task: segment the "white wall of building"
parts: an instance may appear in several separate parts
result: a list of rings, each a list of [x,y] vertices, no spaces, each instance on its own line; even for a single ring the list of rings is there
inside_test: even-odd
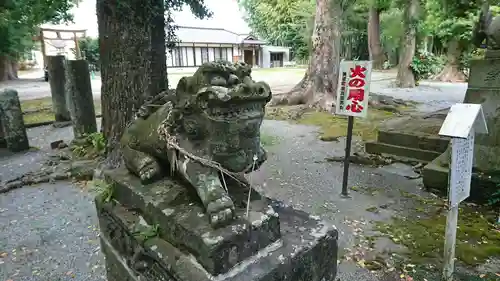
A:
[[[265,68],[270,68],[271,66],[271,53],[282,53],[283,55],[283,61],[284,63],[289,61],[290,55],[290,48],[288,47],[264,45],[261,50],[262,50],[261,55],[262,53],[262,67]]]
[[[220,52],[220,49],[222,49],[222,55],[225,60],[232,61],[233,59],[233,47],[200,47],[196,46],[194,47],[191,45],[190,47],[182,46],[176,48],[171,51],[167,51],[167,67],[182,67],[180,68],[196,67],[207,61],[202,60],[202,54],[206,50],[208,54],[208,61],[214,61],[216,56],[215,51]],[[182,65],[178,65],[176,58],[178,52],[180,52],[182,57]],[[224,54],[227,56],[224,58]],[[192,52],[194,48],[194,53]]]

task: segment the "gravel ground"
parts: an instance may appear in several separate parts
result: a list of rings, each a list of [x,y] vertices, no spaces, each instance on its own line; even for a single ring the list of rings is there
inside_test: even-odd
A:
[[[350,164],[349,179],[348,187],[357,187],[362,190],[377,190],[377,195],[369,195],[359,192],[350,191],[351,198],[345,199],[340,196],[342,184],[343,165],[339,163],[331,163],[325,162],[325,157],[340,156],[344,154],[344,140],[337,142],[322,142],[317,139],[315,127],[291,124],[286,122],[265,120],[262,129],[263,133],[269,135],[277,137],[277,144],[267,148],[269,152],[269,159],[258,172],[253,173],[252,180],[268,196],[282,200],[295,207],[320,216],[324,219],[333,223],[339,230],[339,256],[356,249],[359,239],[370,232],[372,220],[386,220],[408,208],[405,201],[400,198],[401,190],[414,193],[420,193],[421,180],[410,180],[405,177],[413,174],[409,166],[396,164],[382,168],[374,168]],[[379,280],[379,276],[356,266],[352,262],[342,261],[339,267],[338,280],[343,281],[353,280],[360,281],[366,280],[374,281]],[[400,247],[382,239],[376,247],[382,250],[390,247],[396,249]],[[365,210],[375,206],[386,206],[377,214]]]
[[[5,251],[8,255],[1,259],[0,270],[0,280],[29,281],[33,280],[48,281],[58,281],[69,280],[90,281],[105,280],[105,272],[98,237],[97,219],[91,196],[86,192],[67,182],[60,182],[53,184],[43,184],[33,187],[27,187],[19,189],[0,195],[0,252]]]

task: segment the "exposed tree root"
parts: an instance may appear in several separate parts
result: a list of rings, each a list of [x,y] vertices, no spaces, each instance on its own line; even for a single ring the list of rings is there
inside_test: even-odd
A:
[[[336,95],[331,91],[327,91],[323,89],[318,89],[324,87],[315,87],[315,83],[309,79],[309,75],[306,74],[302,81],[297,84],[290,92],[274,96],[270,103],[270,106],[290,105],[306,105],[310,108],[315,108],[321,110],[328,111],[332,111],[335,101],[334,96]]]
[[[456,65],[447,64],[441,72],[435,76],[433,80],[437,81],[446,82],[463,82],[467,80],[466,76],[463,72],[459,70],[458,66]]]

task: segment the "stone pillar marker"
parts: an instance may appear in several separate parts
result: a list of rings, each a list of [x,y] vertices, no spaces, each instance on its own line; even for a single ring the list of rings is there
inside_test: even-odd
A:
[[[52,100],[53,109],[55,116],[55,122],[63,122],[70,121],[70,115],[66,104],[65,85],[66,81],[65,68],[65,56],[61,55],[55,56],[47,56],[47,62],[49,78]]]
[[[80,138],[85,134],[89,134],[97,132],[97,127],[95,110],[94,106],[88,62],[84,60],[69,60],[66,64],[66,100],[73,126],[73,129],[75,138]]]
[[[6,144],[5,135],[3,130],[4,130],[2,125],[1,116],[0,119],[0,148],[6,148]],[[1,115],[1,109],[0,111],[0,117]]]
[[[7,148],[13,152],[18,152],[30,149],[29,148],[29,143],[24,123],[23,116],[17,91],[12,89],[6,89],[0,93],[0,117],[3,129],[3,132]]]

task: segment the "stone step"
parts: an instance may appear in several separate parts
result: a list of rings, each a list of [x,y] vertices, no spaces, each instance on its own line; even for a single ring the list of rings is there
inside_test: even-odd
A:
[[[441,154],[440,152],[419,149],[387,144],[378,142],[365,142],[365,148],[366,152],[373,154],[386,154],[404,157],[409,158],[417,159],[423,162],[429,162],[433,160]]]
[[[438,152],[443,152],[446,150],[449,143],[449,138],[442,137],[429,135],[418,133],[412,133],[390,130],[392,131],[384,130],[379,130],[377,140],[381,143],[392,145],[405,147]]]
[[[500,208],[500,198],[498,188],[500,181],[500,177],[496,175],[491,176],[483,175],[473,172],[471,180],[471,184],[470,197],[466,199],[466,201],[480,204],[487,205],[493,209]],[[423,167],[422,173],[423,183],[426,189],[430,190],[443,196],[447,196],[448,190],[449,169],[440,165],[441,159],[437,158]]]

